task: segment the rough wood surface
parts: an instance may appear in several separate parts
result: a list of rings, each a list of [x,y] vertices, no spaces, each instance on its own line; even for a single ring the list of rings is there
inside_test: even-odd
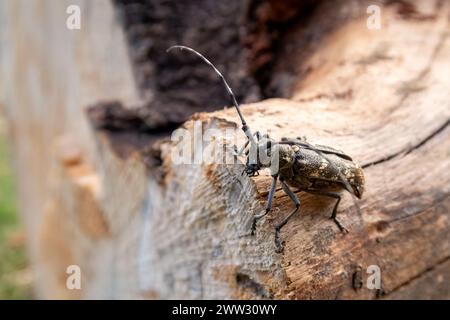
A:
[[[340,1],[342,19],[322,28],[299,23],[278,42],[280,46],[272,66],[272,92],[280,92],[281,83],[288,84],[289,90],[282,90],[283,99],[269,99],[242,107],[252,129],[269,130],[273,137],[306,136],[310,142],[330,145],[342,149],[364,166],[367,183],[363,200],[355,201],[345,193],[337,215],[350,232],[344,236],[328,218],[333,202],[316,196],[300,194],[302,210],[281,232],[286,245],[284,254],[274,253],[273,225],[294,206],[281,191],[277,191],[273,213],[260,222],[255,236],[248,236],[252,217],[263,211],[270,179],[266,174],[256,178],[241,176],[242,166],[213,164],[175,165],[170,156],[175,144],[163,139],[156,143],[137,110],[123,109],[140,103],[131,75],[133,69],[127,59],[124,37],[113,19],[112,7],[108,1],[79,1],[84,10],[92,10],[84,30],[74,34],[63,29],[55,32],[53,42],[40,37],[21,24],[28,16],[13,3],[2,7],[10,47],[2,57],[2,85],[10,85],[3,99],[15,148],[23,212],[28,229],[30,249],[38,275],[37,288],[41,297],[79,298],[272,298],[293,299],[449,298],[450,222],[450,76],[450,4],[442,1],[388,1],[382,6],[383,28],[379,31],[367,30],[365,10],[355,15],[359,8]],[[202,129],[236,127],[237,117],[233,108],[211,113],[196,114],[182,126],[192,132],[200,121]],[[76,263],[83,271],[83,290],[75,292],[65,289],[65,267]],[[366,267],[378,264],[382,277],[382,290],[372,290],[354,285],[354,279],[367,280]],[[63,19],[42,9],[37,19],[64,23]],[[305,35],[321,34],[301,55]],[[37,76],[43,86],[37,94],[33,85],[23,86]],[[62,43],[80,47],[61,56]],[[63,83],[57,82],[62,66],[70,66]],[[100,50],[94,44],[105,40],[105,33],[111,41]],[[118,105],[101,103],[105,99],[121,101]],[[324,4],[317,17],[332,9]],[[36,58],[25,64],[31,50]],[[254,30],[259,38],[268,30]],[[86,117],[85,107],[96,105]],[[116,112],[103,112],[114,107]]]
[[[132,74],[132,68],[128,59],[126,43],[122,28],[116,20],[112,5],[107,0],[91,1],[20,1],[0,1],[1,65],[2,101],[10,139],[14,149],[14,160],[18,181],[20,209],[27,232],[28,248],[35,272],[35,288],[38,297],[55,298],[71,298],[83,296],[79,291],[70,291],[65,287],[67,266],[73,264],[85,266],[84,259],[91,260],[90,255],[98,256],[106,240],[92,242],[89,233],[85,235],[78,223],[84,222],[78,214],[79,200],[74,191],[78,190],[76,179],[96,185],[91,172],[97,174],[102,165],[96,158],[96,142],[85,116],[85,106],[110,98],[113,92],[115,98],[133,105],[139,98]],[[82,10],[82,29],[77,32],[66,29],[66,8],[72,4],[79,5]],[[83,282],[93,273],[95,269],[87,268]],[[71,166],[78,164],[90,169],[71,170]],[[65,180],[70,177],[76,180]]]

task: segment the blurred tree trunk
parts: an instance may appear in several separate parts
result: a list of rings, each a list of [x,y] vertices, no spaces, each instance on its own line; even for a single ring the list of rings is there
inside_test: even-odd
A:
[[[226,7],[213,0],[160,2],[156,0],[138,1],[126,5],[124,1],[22,1],[3,1],[0,6],[2,101],[14,150],[22,213],[27,229],[29,249],[36,272],[36,289],[41,298],[316,298],[335,299],[358,298],[450,298],[450,159],[449,97],[450,76],[450,5],[443,1],[380,1],[382,23],[380,31],[368,29],[366,8],[372,3],[363,1],[227,1]],[[257,178],[241,177],[242,166],[212,165],[207,164],[178,166],[169,159],[174,146],[168,137],[180,125],[192,133],[199,120],[203,129],[236,127],[238,119],[233,109],[216,111],[229,103],[214,75],[193,57],[179,54],[167,55],[164,50],[175,42],[192,46],[207,54],[229,78],[241,101],[249,103],[242,107],[253,129],[268,130],[275,138],[306,136],[310,142],[330,145],[344,150],[364,167],[367,183],[363,200],[355,201],[345,193],[338,214],[351,233],[343,235],[328,218],[333,201],[299,193],[303,209],[281,232],[287,246],[283,254],[274,253],[273,225],[292,209],[292,204],[281,191],[277,192],[274,211],[260,223],[255,236],[247,236],[253,216],[262,212],[271,177],[264,175]],[[66,29],[66,7],[75,3],[81,7],[82,30]],[[67,290],[67,266],[79,265],[82,272],[82,290]],[[369,266],[379,266],[383,287],[375,291],[366,287]]]

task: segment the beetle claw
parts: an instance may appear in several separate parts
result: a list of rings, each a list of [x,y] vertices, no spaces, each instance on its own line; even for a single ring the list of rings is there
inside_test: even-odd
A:
[[[348,234],[349,232],[336,218],[332,218],[335,223],[338,227],[341,232],[345,234]]]
[[[256,218],[254,218],[252,223],[251,230],[251,235],[254,236],[256,232],[256,226],[258,219]]]
[[[284,249],[284,244],[285,242],[281,240],[280,234],[280,230],[278,229],[276,229],[275,234],[275,245],[276,247],[275,252],[278,253],[283,253]]]
[[[280,254],[283,253],[284,249],[284,243],[286,242],[279,240],[277,241],[279,241],[276,245],[276,247],[275,252]]]

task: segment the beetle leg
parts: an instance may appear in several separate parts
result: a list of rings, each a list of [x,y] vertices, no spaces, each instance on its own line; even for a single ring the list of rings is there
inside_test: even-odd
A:
[[[296,207],[284,220],[275,227],[275,239],[276,251],[280,254],[283,250],[283,241],[281,241],[280,234],[281,229],[300,208],[301,203],[298,197],[297,196],[289,187],[283,180],[281,180],[281,184],[284,191],[291,199],[294,203],[295,203]]]
[[[254,235],[257,221],[262,218],[269,213],[272,208],[274,196],[275,194],[277,181],[278,179],[278,175],[274,175],[273,178],[271,188],[269,194],[265,212],[262,214],[255,216],[253,222],[252,227],[251,234]]]
[[[309,189],[305,189],[304,191],[312,194],[320,195],[337,199],[332,214],[330,218],[333,220],[340,230],[340,231],[344,233],[348,233],[348,230],[338,221],[336,217],[337,213],[337,209],[339,204],[341,200],[341,196],[339,193],[320,190]]]

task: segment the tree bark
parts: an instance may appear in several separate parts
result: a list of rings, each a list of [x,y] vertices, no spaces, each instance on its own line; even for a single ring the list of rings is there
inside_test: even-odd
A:
[[[109,1],[79,1],[85,15],[82,31],[73,32],[44,23],[51,20],[64,26],[65,1],[51,7],[20,6],[19,1],[1,4],[3,38],[1,83],[6,88],[3,99],[14,149],[22,211],[27,230],[32,261],[37,271],[36,287],[39,297],[76,298],[256,298],[297,299],[450,298],[450,96],[448,90],[450,83],[450,4],[442,1],[382,1],[382,30],[367,29],[366,2],[347,1],[307,3],[307,9],[288,15],[299,2],[291,1],[284,10],[268,0],[252,11],[247,37],[271,44],[263,49],[254,45],[247,48],[251,58],[243,75],[233,69],[233,81],[239,84],[243,77],[253,78],[247,84],[266,97],[278,96],[242,106],[246,118],[253,130],[269,131],[273,138],[306,136],[309,142],[341,148],[364,168],[366,184],[363,200],[356,200],[344,192],[337,216],[350,232],[343,235],[329,218],[335,200],[298,193],[302,203],[300,212],[281,230],[286,249],[281,255],[275,252],[274,225],[293,209],[293,204],[281,190],[276,192],[273,212],[259,222],[254,236],[248,235],[254,215],[263,213],[271,179],[266,171],[254,179],[241,174],[244,165],[207,164],[175,165],[171,153],[177,145],[169,139],[172,130],[187,117],[181,126],[194,137],[194,130],[239,128],[235,109],[217,110],[219,102],[209,105],[203,92],[199,101],[210,112],[198,113],[198,105],[177,119],[165,116],[153,122],[167,96],[157,87],[134,84],[133,75],[139,75],[139,64],[127,58],[128,43]],[[66,289],[66,266],[77,264],[82,270],[82,291],[71,291]],[[366,284],[370,265],[380,267],[382,288],[371,290]],[[24,23],[32,12],[38,12],[33,21],[44,29],[36,30]],[[241,133],[235,141],[218,139],[228,150],[232,143],[242,144],[245,138]],[[155,92],[162,99],[148,103],[148,92]],[[272,53],[267,64],[263,58],[268,51]]]

